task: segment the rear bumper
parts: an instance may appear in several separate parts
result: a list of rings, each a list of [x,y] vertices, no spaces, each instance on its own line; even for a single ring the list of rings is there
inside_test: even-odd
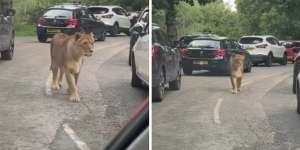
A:
[[[57,33],[61,32],[64,33],[69,34],[73,34],[78,31],[76,28],[66,28],[50,27],[46,27],[40,26],[38,27],[37,28],[37,34],[40,35],[44,35],[48,37],[51,37]],[[49,29],[54,29],[60,31],[58,32],[50,32],[46,31]]]
[[[265,61],[267,56],[265,55],[250,55],[252,63],[263,62]]]
[[[183,64],[183,68],[188,68],[196,70],[219,70],[226,69],[227,66],[229,62],[225,59],[216,60],[210,59],[206,59],[190,58],[183,58],[182,62]],[[208,62],[206,63],[208,64],[195,64],[195,61],[203,61],[204,63]]]

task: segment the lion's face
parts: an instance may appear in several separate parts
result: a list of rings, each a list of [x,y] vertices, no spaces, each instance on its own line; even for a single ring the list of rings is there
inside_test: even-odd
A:
[[[95,41],[93,33],[87,34],[83,33],[85,34],[80,34],[76,35],[77,40],[76,42],[79,47],[79,49],[82,55],[87,56],[92,56],[92,55],[94,51],[94,41]]]

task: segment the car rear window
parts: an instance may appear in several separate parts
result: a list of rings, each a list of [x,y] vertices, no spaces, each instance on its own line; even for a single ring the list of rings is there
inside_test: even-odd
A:
[[[264,42],[263,41],[263,39],[262,38],[252,37],[244,37],[246,38],[241,38],[240,41],[241,44],[256,44]]]
[[[198,47],[203,48],[220,48],[220,41],[212,40],[195,40],[191,41],[188,45],[188,47],[195,48],[200,48]]]
[[[72,19],[73,14],[71,10],[55,9],[50,9],[52,10],[48,10],[43,16],[43,17],[48,18],[57,18],[68,19]]]
[[[93,8],[89,8],[89,11],[94,14],[103,14],[108,13],[109,9],[100,7],[91,7]]]

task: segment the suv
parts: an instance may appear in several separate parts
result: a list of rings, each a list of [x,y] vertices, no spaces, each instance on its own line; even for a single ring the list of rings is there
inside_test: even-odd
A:
[[[287,63],[287,54],[285,50],[285,47],[281,45],[277,39],[273,36],[265,35],[267,36],[261,36],[254,35],[250,36],[244,36],[240,38],[239,42],[241,46],[249,52],[251,56],[252,62],[254,65],[258,65],[260,63],[264,63],[266,67],[271,67],[273,62],[276,62],[282,65],[286,65]]]
[[[251,72],[252,65],[249,53],[241,49],[237,42],[226,37],[220,37],[216,35],[210,34],[205,35],[193,36],[185,36],[180,39],[180,45],[183,57],[183,72],[187,75],[191,75],[194,70],[206,70],[223,73],[227,75],[230,73],[230,57],[232,53],[236,52],[241,51],[245,53],[244,72]]]
[[[43,15],[44,16],[39,17],[37,25],[37,32],[38,40],[41,42],[46,42],[47,38],[51,37],[56,33],[61,32],[69,34],[73,34],[73,33],[81,31],[82,32],[93,32],[95,36],[95,39],[99,40],[104,41],[106,36],[106,29],[104,23],[93,15],[88,12],[85,6],[72,4],[67,4],[63,5],[60,5],[49,8]]]
[[[161,28],[156,25],[153,25],[152,30],[152,96],[153,100],[158,101],[159,101],[163,100],[166,88],[169,87],[169,89],[174,90],[180,90],[181,86],[181,75],[182,65],[181,60],[182,62],[180,50],[178,48],[174,48],[172,47],[176,47],[170,42],[165,34],[161,29]]]
[[[130,17],[130,15],[126,10],[119,6],[91,6],[87,9],[97,17],[103,21],[108,28],[108,32],[112,35],[114,36],[120,33],[120,32],[124,32],[125,34],[129,35],[129,29],[131,26],[129,15]]]
[[[13,17],[15,15],[15,11],[16,10],[12,9],[12,0],[3,0],[5,1],[0,1],[0,41],[0,46],[1,58],[7,60],[12,60],[14,52],[14,45],[15,31]]]

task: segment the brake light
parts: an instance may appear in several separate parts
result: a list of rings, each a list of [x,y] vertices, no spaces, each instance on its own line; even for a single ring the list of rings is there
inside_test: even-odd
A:
[[[256,48],[265,48],[269,45],[265,44],[259,44],[261,45],[256,45]]]
[[[152,61],[156,60],[158,58],[159,54],[159,47],[155,46],[152,48]]]
[[[45,18],[41,17],[39,17],[37,21],[38,26],[43,25],[47,22],[46,21]]]
[[[191,54],[191,50],[187,49],[188,48],[184,48],[181,50],[183,57],[187,57],[188,56]]]
[[[103,15],[102,18],[110,19],[111,18],[115,15],[111,14],[108,14],[110,15]]]
[[[68,25],[73,28],[77,28],[76,27],[78,24],[78,19],[72,19],[68,20]]]
[[[214,52],[216,58],[217,57],[224,57],[225,55],[225,50],[224,49],[220,49]]]

